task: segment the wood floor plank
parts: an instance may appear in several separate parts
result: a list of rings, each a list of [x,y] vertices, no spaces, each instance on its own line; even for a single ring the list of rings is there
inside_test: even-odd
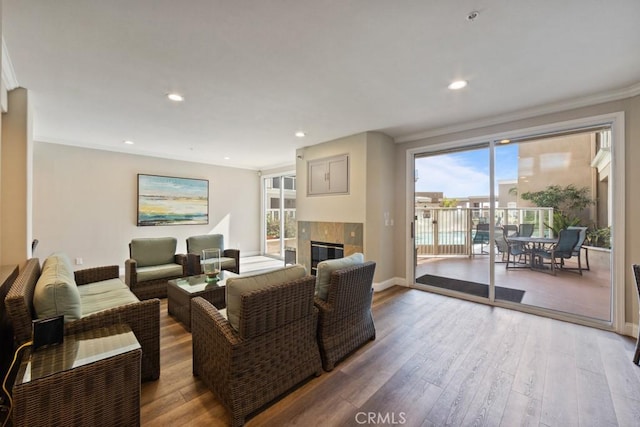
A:
[[[630,363],[635,341],[612,333],[402,287],[393,287],[374,295],[373,308],[377,337],[336,366],[333,371],[307,381],[250,417],[246,426],[358,426],[357,414],[371,413],[404,418],[404,425],[430,427],[446,425],[535,426],[636,426],[640,417],[640,368]],[[191,371],[191,334],[166,313],[166,299],[161,304],[161,376],[158,381],[142,383],[141,422],[144,426],[224,426],[230,423],[230,415],[213,394]]]
[[[528,396],[522,394],[512,390],[505,406],[499,426],[504,427],[512,427],[516,426],[525,427],[531,427],[538,426],[540,422],[541,406],[541,400]]]
[[[575,426],[579,425],[577,392],[575,357],[565,351],[559,351],[554,348],[548,362],[547,373],[545,378],[544,391],[542,401],[541,423],[551,426]],[[563,350],[567,348],[563,346]]]
[[[604,374],[595,373],[589,370],[583,369],[577,369],[577,373],[578,407],[579,426],[583,427],[597,427],[618,426],[618,421],[615,413],[615,409],[606,378]]]
[[[513,390],[525,396],[541,401],[544,390],[544,382],[546,375],[550,344],[550,334],[552,322],[550,319],[538,318],[533,321],[528,331],[515,375],[513,386]]]

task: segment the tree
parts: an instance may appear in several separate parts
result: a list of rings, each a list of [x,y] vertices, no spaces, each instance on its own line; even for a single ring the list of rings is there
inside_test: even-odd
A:
[[[548,186],[545,190],[534,192],[526,192],[521,195],[522,199],[530,201],[539,207],[551,207],[555,210],[569,216],[577,216],[578,212],[583,210],[593,202],[589,196],[589,190],[587,187],[577,188],[572,183],[564,188],[557,185]]]
[[[458,200],[456,199],[450,199],[444,198],[441,203],[442,207],[447,207],[449,208],[453,207],[457,207],[458,203]]]
[[[539,207],[550,207],[554,210],[553,215],[554,221],[553,226],[544,223],[548,228],[552,229],[555,235],[559,235],[559,231],[570,226],[578,225],[581,221],[579,213],[594,202],[589,196],[589,190],[586,186],[578,189],[575,185],[571,184],[563,188],[558,185],[552,185],[543,190],[535,192],[526,192],[521,195],[522,199],[530,201]]]

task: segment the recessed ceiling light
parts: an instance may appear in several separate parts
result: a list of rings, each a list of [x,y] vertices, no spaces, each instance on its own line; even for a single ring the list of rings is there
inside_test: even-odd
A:
[[[123,141],[123,143],[129,145],[133,145],[134,143],[134,142],[130,140],[127,140]]]
[[[467,81],[463,80],[458,80],[449,84],[448,88],[452,90],[456,90],[461,89],[467,86]]]
[[[222,159],[226,160],[230,160],[230,157],[228,156],[226,156]]]
[[[306,136],[306,133],[302,131],[297,131],[295,134],[296,137],[302,138]]]
[[[175,93],[170,93],[167,95],[168,99],[169,99],[176,102],[180,102],[184,101],[184,97],[182,95]]]
[[[499,141],[501,145],[502,144],[507,144],[511,142],[511,140],[509,139],[503,139]]]

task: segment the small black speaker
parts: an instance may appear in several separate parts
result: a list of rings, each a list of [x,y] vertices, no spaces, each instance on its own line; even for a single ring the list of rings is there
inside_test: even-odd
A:
[[[33,337],[33,350],[37,350],[39,348],[63,343],[64,333],[64,315],[60,315],[47,318],[34,320],[32,321]]]

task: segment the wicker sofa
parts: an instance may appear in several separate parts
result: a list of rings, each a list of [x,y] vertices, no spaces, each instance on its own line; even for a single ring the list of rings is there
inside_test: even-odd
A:
[[[119,268],[117,265],[86,269],[74,272],[75,283],[82,295],[81,300],[85,306],[80,317],[76,319],[65,316],[65,335],[73,334],[116,324],[126,324],[131,328],[142,348],[141,380],[154,380],[160,377],[160,337],[159,328],[160,302],[157,298],[140,302],[119,279]],[[28,260],[9,290],[5,301],[5,305],[13,330],[16,345],[20,345],[32,339],[32,320],[37,317],[34,305],[34,297],[38,280],[41,276],[42,271],[38,257]],[[105,291],[117,289],[118,298],[102,298],[101,289]],[[111,307],[90,313],[90,305],[97,303],[111,305]],[[123,305],[116,305],[122,301]]]
[[[315,280],[314,276],[307,276],[304,267],[297,265],[258,275],[228,279],[226,284],[227,290],[227,309],[219,310],[203,298],[197,297],[192,300],[192,318],[193,374],[199,377],[214,393],[231,413],[233,426],[243,425],[245,417],[313,375],[320,375],[322,368],[316,336],[317,326],[317,311],[313,303]]]

